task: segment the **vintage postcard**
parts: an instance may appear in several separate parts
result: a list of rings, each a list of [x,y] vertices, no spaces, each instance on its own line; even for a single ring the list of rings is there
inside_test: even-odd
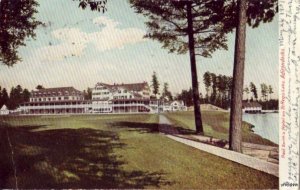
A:
[[[0,189],[192,189],[279,189],[290,190],[299,189],[300,66],[300,28],[300,1],[286,0],[50,0],[0,0]]]

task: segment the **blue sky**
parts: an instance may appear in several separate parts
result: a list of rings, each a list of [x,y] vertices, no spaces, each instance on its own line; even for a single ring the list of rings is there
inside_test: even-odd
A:
[[[141,15],[137,15],[125,0],[112,0],[108,2],[108,10],[105,14],[78,9],[78,2],[70,0],[58,0],[44,1],[40,0],[39,13],[35,16],[48,26],[37,29],[37,36],[35,40],[30,39],[26,41],[27,46],[19,49],[23,61],[12,67],[0,65],[0,86],[10,88],[19,84],[29,89],[34,89],[37,84],[41,84],[46,87],[71,86],[81,90],[92,87],[98,82],[115,83],[150,82],[153,71],[157,72],[160,83],[168,82],[172,92],[177,93],[191,86],[190,66],[188,54],[184,55],[170,54],[167,49],[162,49],[160,43],[142,37],[147,32],[144,24],[145,18]],[[273,97],[277,96],[278,85],[278,17],[277,15],[272,23],[263,24],[257,29],[247,28],[245,84],[253,82],[259,87],[262,82],[272,85],[275,93]],[[207,71],[219,74],[232,75],[233,65],[234,33],[228,35],[229,41],[227,52],[219,50],[214,53],[212,58],[197,57],[198,74],[202,92],[204,92],[202,80],[202,75]]]

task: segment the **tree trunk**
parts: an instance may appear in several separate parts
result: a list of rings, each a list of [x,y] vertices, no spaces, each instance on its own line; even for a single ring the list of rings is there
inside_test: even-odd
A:
[[[232,99],[231,103],[230,124],[229,145],[229,149],[238,152],[242,152],[242,104],[243,92],[244,72],[245,52],[246,30],[246,23],[247,19],[246,16],[246,12],[247,0],[238,0],[238,25],[236,30],[235,49],[233,80]]]
[[[193,24],[191,8],[192,2],[188,2],[187,5],[188,26],[189,49],[190,53],[191,72],[192,78],[192,80],[193,98],[194,106],[194,112],[196,129],[196,133],[199,134],[203,134],[202,117],[201,119],[200,104],[199,94],[198,83],[197,72],[195,55],[194,38]]]

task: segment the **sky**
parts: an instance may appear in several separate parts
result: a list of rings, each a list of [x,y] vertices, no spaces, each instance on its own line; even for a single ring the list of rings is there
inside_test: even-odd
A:
[[[0,63],[0,86],[8,89],[19,84],[23,87],[32,90],[39,84],[47,88],[71,86],[81,90],[94,86],[97,82],[112,83],[135,83],[147,81],[150,85],[152,72],[156,71],[160,84],[167,82],[173,94],[179,93],[183,89],[191,88],[191,79],[189,58],[188,54],[182,55],[170,54],[167,49],[162,49],[160,43],[152,40],[143,38],[147,31],[144,17],[135,13],[126,0],[108,0],[107,10],[104,14],[78,8],[78,2],[71,0],[53,0],[49,1],[38,0],[40,5],[38,8],[37,19],[45,23],[47,27],[39,27],[36,31],[37,39],[26,39],[26,46],[19,49],[22,61],[10,68]],[[274,90],[273,98],[278,97],[278,16],[276,16],[272,23],[261,24],[259,28],[253,29],[247,26],[245,73],[245,85],[254,82],[259,90],[261,82],[272,86]],[[205,93],[202,75],[207,71],[232,77],[233,69],[234,43],[235,34],[231,32],[228,36],[228,50],[218,50],[209,58],[197,57],[198,80],[200,84],[200,91]]]

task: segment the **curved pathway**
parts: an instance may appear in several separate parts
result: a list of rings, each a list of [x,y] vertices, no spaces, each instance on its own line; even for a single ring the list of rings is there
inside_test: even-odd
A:
[[[257,158],[236,152],[228,150],[228,149],[218,147],[203,143],[192,140],[182,137],[183,135],[178,136],[178,131],[174,129],[167,130],[168,125],[170,129],[171,127],[169,126],[173,124],[163,115],[161,113],[159,116],[159,130],[163,133],[169,138],[195,148],[215,155],[232,161],[243,165],[263,172],[279,177],[279,168],[278,164],[271,163]]]

